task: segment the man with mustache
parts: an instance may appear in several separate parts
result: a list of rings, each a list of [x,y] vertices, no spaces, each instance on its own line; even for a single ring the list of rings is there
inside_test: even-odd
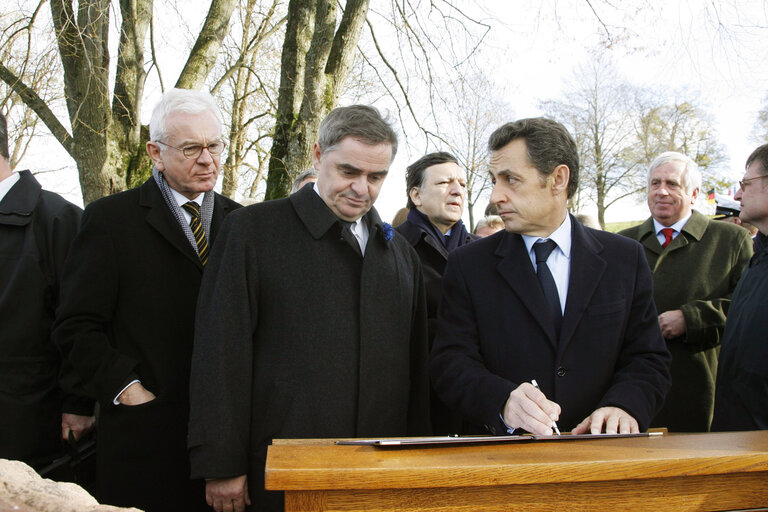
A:
[[[65,268],[54,339],[79,376],[87,392],[101,404],[97,434],[97,496],[102,503],[140,508],[146,511],[207,510],[202,480],[190,481],[186,446],[189,399],[189,376],[197,295],[210,248],[225,216],[240,205],[212,191],[220,170],[223,148],[221,115],[212,95],[200,91],[173,89],[166,91],[152,113],[147,151],[154,163],[153,176],[137,188],[97,200],[85,208],[80,234],[76,237]]]
[[[227,220],[212,255],[200,293],[191,380],[191,409],[189,443],[193,477],[206,478],[207,501],[218,512],[242,511],[250,504],[253,510],[283,510],[283,493],[264,491],[264,470],[267,448],[273,438],[313,438],[398,436],[429,433],[425,297],[420,263],[413,249],[373,208],[397,149],[397,135],[374,107],[356,105],[334,109],[321,123],[312,159],[318,180],[286,198],[245,207]]]
[[[620,233],[642,244],[653,275],[655,304],[659,313],[658,322],[672,356],[672,385],[663,407],[650,424],[655,427],[667,427],[671,431],[701,432],[709,430],[713,412],[717,360],[730,298],[752,254],[752,242],[747,231],[731,224],[712,221],[692,208],[701,188],[701,177],[697,164],[686,155],[676,152],[665,152],[658,156],[649,166],[647,201],[652,216],[640,225],[625,230]]]
[[[409,166],[406,171],[406,186],[409,212],[406,221],[395,229],[415,248],[422,264],[426,289],[430,347],[435,334],[438,307],[442,293],[442,279],[448,255],[452,251],[478,238],[467,231],[462,220],[466,197],[466,182],[455,156],[445,152],[438,152],[425,155]],[[436,435],[446,435],[459,433],[461,429],[460,418],[451,412],[436,396],[431,396],[432,429]]]

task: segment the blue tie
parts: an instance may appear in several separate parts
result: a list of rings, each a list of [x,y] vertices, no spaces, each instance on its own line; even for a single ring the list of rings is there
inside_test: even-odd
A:
[[[556,336],[559,339],[562,320],[562,315],[559,296],[554,279],[546,263],[548,258],[552,252],[557,246],[556,242],[550,239],[536,242],[533,247],[536,255],[537,272],[537,276],[542,288],[547,303],[549,307],[551,319],[555,328]]]

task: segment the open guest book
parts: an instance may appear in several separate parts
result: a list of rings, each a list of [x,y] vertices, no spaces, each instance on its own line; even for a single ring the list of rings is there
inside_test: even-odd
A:
[[[342,445],[356,445],[385,447],[400,446],[456,445],[467,444],[494,443],[521,443],[551,441],[594,440],[639,437],[650,437],[661,436],[665,433],[659,431],[628,434],[575,434],[565,433],[561,435],[536,435],[532,434],[499,436],[445,436],[366,439],[338,440],[335,444]]]

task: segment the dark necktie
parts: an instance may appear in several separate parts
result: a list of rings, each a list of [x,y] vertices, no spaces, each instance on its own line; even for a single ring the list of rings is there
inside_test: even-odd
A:
[[[190,201],[181,206],[191,215],[190,228],[194,236],[198,249],[199,258],[204,267],[207,262],[209,252],[209,248],[206,235],[201,220],[199,206],[196,202]]]
[[[558,245],[552,240],[546,240],[542,242],[536,242],[533,247],[536,256],[537,272],[537,276],[543,290],[550,312],[557,338],[559,338],[562,319],[562,314],[559,296],[555,282],[546,262],[551,253]]]
[[[662,244],[662,248],[666,248],[671,242],[673,239],[673,237],[675,230],[671,228],[662,228],[661,231],[665,238],[664,242]]]
[[[352,231],[352,225],[355,223],[353,222],[338,220],[342,227],[341,231],[342,237],[346,242],[350,244],[357,253],[362,257],[362,250],[356,236]]]

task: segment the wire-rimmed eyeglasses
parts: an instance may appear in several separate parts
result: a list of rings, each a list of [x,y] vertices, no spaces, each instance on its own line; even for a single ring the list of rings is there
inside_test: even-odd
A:
[[[738,182],[740,187],[742,191],[745,189],[745,183],[746,183],[753,180],[763,178],[767,176],[760,175],[762,176],[758,176],[750,178],[743,179]]]
[[[182,148],[176,147],[161,141],[153,141],[165,146],[182,152],[186,159],[197,159],[202,153],[203,149],[207,149],[211,155],[217,156],[221,154],[226,147],[226,143],[222,141],[215,141],[205,145],[195,144],[186,146]]]

